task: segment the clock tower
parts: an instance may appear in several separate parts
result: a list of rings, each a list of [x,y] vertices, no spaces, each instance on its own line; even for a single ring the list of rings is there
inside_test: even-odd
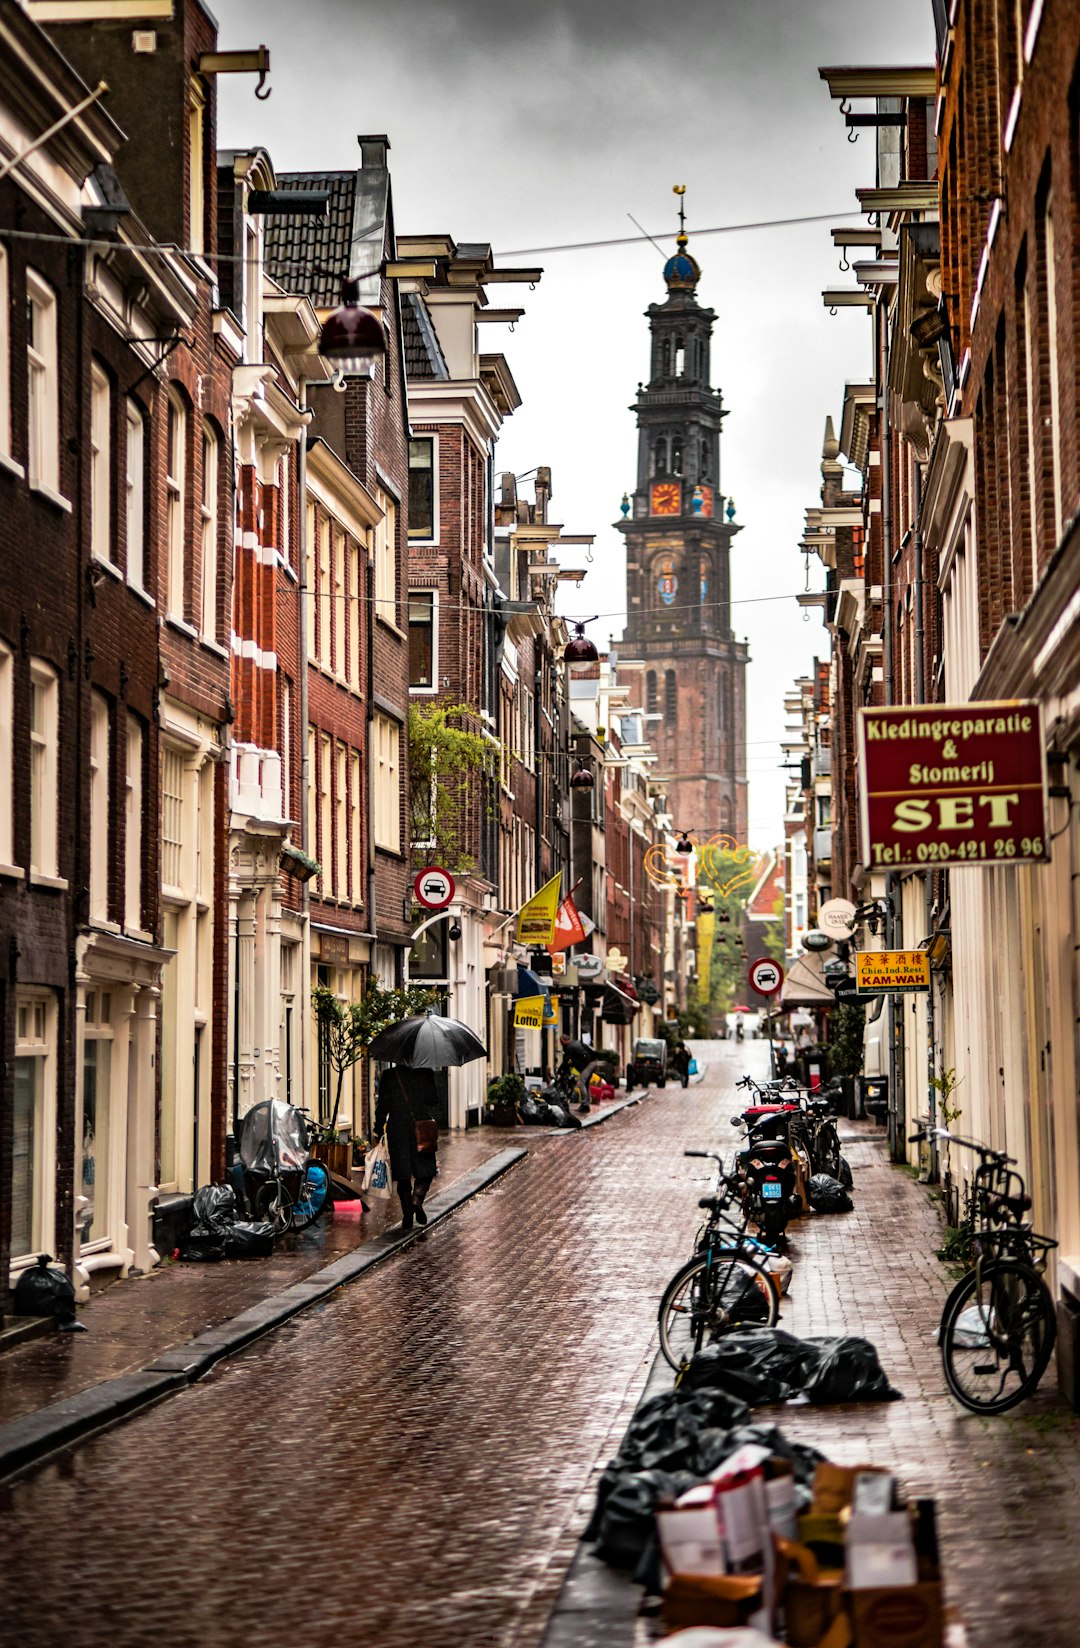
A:
[[[639,428],[637,485],[618,525],[626,541],[628,621],[619,650],[620,678],[637,677],[635,699],[646,711],[646,735],[659,757],[654,775],[664,779],[675,826],[704,838],[720,833],[747,842],[747,789],[745,743],[745,679],[748,651],[731,630],[729,552],[735,532],[734,510],[720,490],[719,447],[723,407],[721,393],[710,386],[710,341],[716,313],[700,306],[695,295],[701,272],[688,247],[682,200],[676,253],[663,266],[667,297],[647,309],[651,338],[650,373],[633,406]]]

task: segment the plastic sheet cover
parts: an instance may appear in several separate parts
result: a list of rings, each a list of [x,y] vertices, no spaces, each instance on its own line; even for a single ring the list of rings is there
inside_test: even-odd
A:
[[[309,1158],[305,1120],[297,1109],[279,1100],[269,1100],[257,1104],[241,1119],[239,1145],[241,1161],[247,1170],[254,1173],[272,1173],[276,1167],[281,1171],[303,1172]]]

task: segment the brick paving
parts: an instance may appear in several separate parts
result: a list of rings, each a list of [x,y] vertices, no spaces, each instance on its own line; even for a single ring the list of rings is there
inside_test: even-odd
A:
[[[230,1646],[273,1623],[316,1643],[536,1648],[576,1545],[597,1468],[616,1447],[653,1357],[656,1297],[690,1243],[703,1164],[683,1161],[681,1149],[727,1136],[734,1075],[765,1064],[762,1046],[711,1046],[705,1085],[668,1091],[588,1132],[555,1137],[429,1236],[167,1402],[0,1489],[6,1561],[0,1566],[0,1638],[51,1648],[77,1630],[81,1648]],[[1071,1530],[1080,1525],[1079,1423],[1057,1400],[1051,1373],[1037,1401],[1001,1420],[963,1416],[944,1393],[933,1333],[948,1278],[933,1258],[938,1222],[924,1190],[885,1162],[878,1145],[865,1137],[851,1147],[858,1212],[797,1226],[795,1283],[783,1324],[797,1332],[866,1332],[907,1401],[865,1408],[781,1410],[768,1415],[837,1458],[895,1465],[909,1490],[939,1497],[948,1594],[964,1608],[974,1648],[1061,1648],[1075,1640],[1076,1583]],[[21,1575],[42,1572],[43,1552],[49,1580],[20,1595]]]

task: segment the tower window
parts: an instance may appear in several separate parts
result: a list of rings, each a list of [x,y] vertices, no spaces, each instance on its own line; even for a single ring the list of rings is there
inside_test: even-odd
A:
[[[655,671],[649,670],[646,676],[646,714],[653,715],[658,714],[658,701],[657,676]]]
[[[671,455],[671,474],[678,476],[683,474],[683,449],[681,440],[677,439],[672,440]]]
[[[671,375],[671,339],[665,338],[662,343],[660,353],[660,375],[665,378]]]
[[[665,715],[673,726],[677,718],[678,708],[678,689],[676,671],[668,669],[665,673]]]
[[[656,441],[654,449],[654,459],[653,470],[654,474],[663,474],[667,472],[667,443],[666,438],[662,437]]]
[[[709,478],[709,445],[708,440],[703,438],[700,444],[700,476],[703,480]]]
[[[686,362],[686,352],[684,342],[682,338],[678,338],[675,343],[675,376],[681,376],[684,374]]]

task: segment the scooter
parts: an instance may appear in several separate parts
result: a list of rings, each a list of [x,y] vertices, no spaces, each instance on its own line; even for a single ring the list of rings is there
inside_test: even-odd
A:
[[[764,1240],[771,1246],[784,1246],[787,1223],[801,1211],[802,1203],[798,1193],[795,1161],[787,1134],[790,1116],[798,1113],[796,1105],[774,1106],[751,1106],[747,1111],[731,1118],[732,1125],[746,1130],[745,1147],[734,1156],[733,1170],[742,1184],[744,1206],[750,1218],[756,1222]]]

